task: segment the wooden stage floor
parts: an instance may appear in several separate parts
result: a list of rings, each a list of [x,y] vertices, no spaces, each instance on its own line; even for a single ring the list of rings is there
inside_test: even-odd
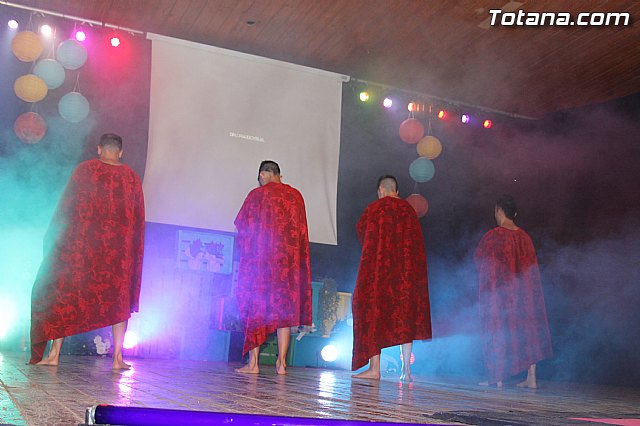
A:
[[[233,371],[239,364],[141,359],[130,359],[134,369],[123,372],[112,372],[110,358],[91,356],[63,356],[58,367],[37,367],[25,365],[28,357],[25,353],[0,353],[0,424],[21,425],[84,425],[86,408],[99,404],[200,411],[314,418],[322,425],[322,419],[346,419],[383,422],[430,424],[497,425],[580,425],[602,424],[573,418],[608,419],[607,424],[640,425],[640,389],[623,388],[569,383],[541,382],[537,390],[520,389],[509,383],[501,390],[475,385],[477,378],[416,377],[414,382],[407,384],[400,383],[395,375],[386,376],[379,382],[352,379],[350,371],[290,367],[287,376],[277,376],[272,366],[264,366],[259,375],[241,375]]]

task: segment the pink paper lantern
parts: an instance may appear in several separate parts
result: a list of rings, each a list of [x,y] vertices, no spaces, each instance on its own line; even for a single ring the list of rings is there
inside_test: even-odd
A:
[[[47,128],[45,121],[40,115],[34,112],[28,112],[20,115],[14,122],[14,132],[23,143],[32,144],[38,143],[46,134]]]
[[[421,122],[414,118],[409,118],[402,122],[399,129],[399,133],[400,137],[405,143],[412,144],[417,144],[424,135],[424,127]]]
[[[426,198],[419,194],[410,194],[406,199],[407,202],[412,205],[418,217],[422,217],[425,216],[428,210],[428,202]]]

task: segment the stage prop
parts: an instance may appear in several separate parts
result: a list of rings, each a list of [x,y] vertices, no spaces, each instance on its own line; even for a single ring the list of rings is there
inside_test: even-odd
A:
[[[277,416],[197,411],[133,407],[126,407],[107,405],[99,405],[86,409],[84,426],[92,425],[97,426],[117,425],[124,426],[173,426],[177,425],[204,426],[231,424],[235,426],[319,426],[323,425],[338,426],[377,426],[384,425],[407,426],[411,424],[405,423],[372,422],[366,421]]]
[[[14,123],[14,132],[23,143],[30,144],[38,143],[45,135],[47,130],[47,125],[43,118],[38,114],[34,112],[26,112],[19,116]]]

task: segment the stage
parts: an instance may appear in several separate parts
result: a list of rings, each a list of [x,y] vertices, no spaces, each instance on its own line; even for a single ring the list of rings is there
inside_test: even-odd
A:
[[[416,377],[413,383],[399,383],[397,375],[385,375],[380,382],[352,379],[350,371],[291,367],[287,376],[277,376],[272,366],[264,366],[259,375],[243,375],[233,372],[239,364],[190,361],[174,361],[150,359],[127,359],[134,365],[132,370],[120,372],[111,371],[111,358],[94,356],[63,356],[58,367],[38,367],[26,365],[27,353],[0,353],[0,424],[21,425],[84,425],[86,408],[101,404],[122,406],[312,418],[427,424],[496,425],[548,425],[595,424],[573,418],[612,419],[609,424],[640,425],[640,389],[620,388],[606,386],[540,381],[538,390],[520,389],[510,382],[502,389],[480,387],[476,383],[479,378],[445,377]]]

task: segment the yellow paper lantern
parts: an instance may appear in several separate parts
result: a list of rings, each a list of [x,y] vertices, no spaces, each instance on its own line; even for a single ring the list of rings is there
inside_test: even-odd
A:
[[[418,142],[417,147],[417,151],[419,156],[428,158],[429,159],[433,159],[437,157],[441,154],[442,150],[442,146],[440,141],[436,137],[428,135],[424,137]]]
[[[14,90],[17,96],[24,101],[32,103],[37,102],[45,98],[48,92],[48,88],[45,82],[40,78],[33,74],[28,74],[20,77],[14,82]]]
[[[35,61],[42,53],[43,49],[43,45],[39,36],[35,33],[31,31],[23,31],[17,33],[13,39],[11,45],[12,51],[14,54],[20,61],[29,62]]]

